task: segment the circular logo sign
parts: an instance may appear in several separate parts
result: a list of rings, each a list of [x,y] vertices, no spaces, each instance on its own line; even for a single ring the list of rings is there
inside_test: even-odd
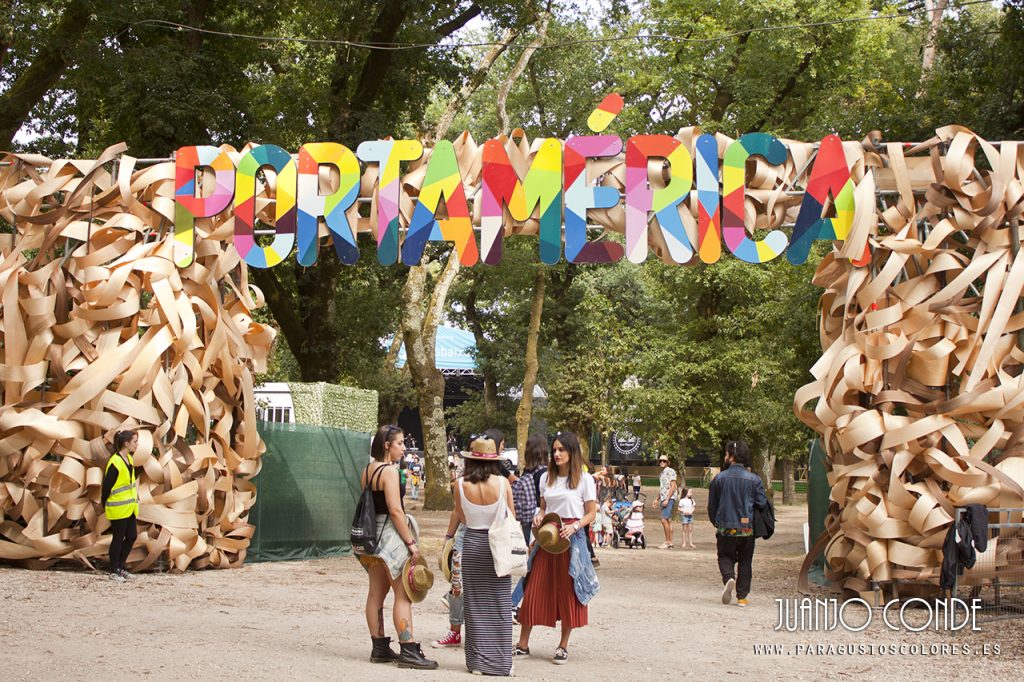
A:
[[[612,442],[613,446],[617,452],[623,455],[631,455],[637,452],[641,446],[641,439],[626,431],[620,431],[615,433]]]

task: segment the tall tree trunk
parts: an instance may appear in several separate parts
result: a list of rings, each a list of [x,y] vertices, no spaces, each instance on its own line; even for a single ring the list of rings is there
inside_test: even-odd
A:
[[[688,455],[688,442],[685,434],[682,434],[680,438],[679,455],[679,469],[680,485],[686,487],[686,467],[685,462]]]
[[[711,120],[718,121],[722,121],[728,109],[735,99],[735,95],[724,81],[717,84],[715,95],[712,102],[710,113]],[[751,33],[745,33],[737,37],[737,43],[730,61],[731,66],[730,73],[734,73],[738,69],[741,57],[745,50]]]
[[[58,81],[67,67],[71,64],[79,42],[92,20],[92,3],[86,0],[71,0],[60,18],[49,31],[36,33],[33,37],[38,49],[32,62],[0,97],[0,149],[9,149],[16,134],[30,114],[32,109]]]
[[[480,316],[476,306],[479,278],[474,278],[469,292],[465,301],[465,316],[475,340],[477,349],[481,349],[486,340]],[[483,363],[478,369],[483,377],[483,392],[484,414],[489,420],[497,411],[497,381],[495,373],[489,363]]]
[[[446,427],[443,407],[444,391],[444,379],[435,366],[435,339],[450,287],[458,273],[460,265],[457,252],[453,246],[432,294],[430,303],[424,314],[423,303],[426,287],[426,266],[430,259],[426,255],[419,265],[410,268],[403,290],[403,312],[402,327],[409,367],[419,406],[426,461],[427,485],[425,490],[424,509],[452,509],[453,501],[448,488]],[[508,30],[498,45],[494,46],[480,61],[471,77],[449,104],[434,133],[434,139],[443,139],[457,112],[484,80],[496,60],[520,32]]]
[[[249,269],[250,275],[266,296],[269,307],[299,366],[302,381],[336,381],[338,377],[338,349],[333,328],[336,322],[336,300],[341,262],[328,250],[321,254],[315,267],[305,268],[294,263],[295,293],[279,279],[277,269]],[[374,118],[378,98],[391,82],[386,76],[393,57],[393,51],[375,49],[368,54],[360,69],[357,61],[362,54],[344,46],[337,49],[332,69],[328,102],[335,115],[328,125],[329,138],[350,143],[354,139],[368,139],[386,131],[368,131],[366,121]],[[402,0],[386,0],[364,33],[354,34],[349,32],[362,29],[365,24],[354,24],[350,17],[340,16],[334,33],[338,39],[356,39],[376,43],[394,42],[408,11],[407,4]],[[350,93],[349,79],[358,72],[360,78]]]
[[[507,97],[514,83],[526,68],[537,49],[545,42],[547,30],[551,14],[545,11],[538,22],[537,35],[524,51],[500,88],[496,100],[497,112],[499,124],[499,133],[507,135],[510,131],[508,117],[506,110],[506,103]]]
[[[922,56],[922,82],[932,69],[934,62],[939,32],[944,13],[948,5],[948,0],[925,0],[924,4],[929,16],[929,28]]]
[[[792,459],[788,458],[783,460],[783,505],[792,505],[795,501],[795,463]]]
[[[407,355],[407,363],[417,397],[423,434],[427,476],[424,509],[451,509],[453,503],[448,486],[447,461],[447,438],[443,406],[445,385],[444,377],[436,367],[435,346],[437,328],[445,303],[448,291],[459,270],[458,256],[453,248],[433,291],[429,305],[424,304],[427,273],[426,264],[430,261],[425,257],[421,264],[410,268],[402,293],[403,311],[402,331]]]
[[[918,99],[926,94],[928,78],[933,68],[934,64],[939,32],[945,10],[949,4],[949,0],[925,0],[925,6],[929,20],[929,27],[922,53],[922,63],[921,72],[917,94]]]
[[[535,272],[533,297],[531,303],[529,324],[525,356],[525,369],[520,403],[516,412],[516,428],[517,446],[522,453],[529,435],[529,428],[532,417],[533,394],[539,369],[538,348],[539,333],[542,319],[547,275],[543,268],[538,267]]]
[[[602,438],[602,447],[600,455],[601,459],[601,465],[606,467],[610,465],[610,433],[607,433],[607,438]]]
[[[765,488],[766,493],[770,500],[774,495],[774,491],[772,487],[772,483],[776,461],[776,455],[771,449],[766,449],[760,454],[759,461],[754,464],[759,464],[757,473],[761,478]]]
[[[449,103],[440,119],[434,135],[435,140],[443,139],[457,114],[475,91],[484,81],[491,67],[497,59],[520,34],[522,29],[516,28],[508,28],[499,41],[485,55],[473,73]]]

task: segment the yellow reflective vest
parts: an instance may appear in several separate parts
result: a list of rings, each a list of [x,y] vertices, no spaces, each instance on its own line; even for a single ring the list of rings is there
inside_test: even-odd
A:
[[[134,472],[132,455],[127,455],[127,465],[121,456],[116,453],[108,460],[106,471],[113,465],[117,470],[117,479],[105,505],[105,515],[108,520],[124,519],[138,513],[137,479]]]

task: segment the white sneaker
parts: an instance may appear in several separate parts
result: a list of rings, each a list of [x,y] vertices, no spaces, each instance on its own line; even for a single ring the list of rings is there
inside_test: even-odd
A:
[[[120,583],[124,583],[125,579],[120,573],[112,572],[108,574],[109,580]]]
[[[735,587],[735,579],[731,578],[725,583],[722,593],[721,600],[723,604],[729,604],[732,600]]]

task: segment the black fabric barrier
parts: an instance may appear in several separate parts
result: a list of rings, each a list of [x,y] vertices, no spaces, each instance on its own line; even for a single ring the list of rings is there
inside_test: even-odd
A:
[[[257,500],[248,517],[255,530],[246,561],[271,561],[315,558],[348,554],[351,550],[349,529],[360,491],[359,476],[369,457],[370,435],[336,428],[298,424],[260,422],[257,429],[267,446],[260,473],[253,479],[257,487]]]

